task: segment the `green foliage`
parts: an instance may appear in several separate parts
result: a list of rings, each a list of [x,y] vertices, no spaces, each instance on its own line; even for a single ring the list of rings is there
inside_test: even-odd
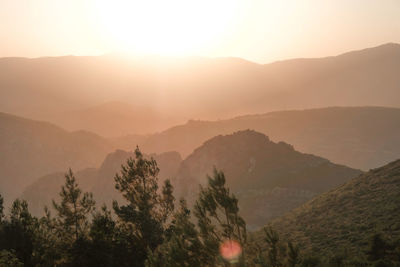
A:
[[[163,223],[165,223],[174,210],[174,203],[175,199],[173,195],[173,187],[169,179],[165,180],[164,185],[162,189],[162,193],[160,201],[161,215],[161,219]]]
[[[89,260],[87,266],[113,266],[114,259],[114,255],[113,251],[115,246],[115,238],[116,224],[111,215],[111,211],[109,211],[105,205],[99,211],[94,214],[90,230],[89,235],[91,241],[89,250],[88,255]]]
[[[295,244],[289,242],[285,244],[281,241],[279,236],[277,232],[270,226],[262,228],[264,233],[261,244],[257,241],[253,241],[253,245],[256,249],[256,253],[251,254],[251,262],[255,263],[257,266],[274,267],[286,266],[289,267],[299,266],[302,262],[302,258],[299,247]]]
[[[61,189],[61,203],[53,202],[57,217],[52,217],[50,211],[45,207],[45,215],[39,219],[31,215],[26,201],[17,199],[13,203],[7,216],[3,215],[2,199],[0,195],[0,213],[3,218],[0,222],[0,266],[86,266],[167,266],[243,266],[288,267],[302,266],[306,267],[321,266],[343,267],[352,266],[362,267],[371,266],[400,266],[400,240],[396,236],[377,231],[371,236],[368,249],[355,253],[349,252],[346,244],[332,252],[321,254],[325,246],[330,246],[331,239],[325,236],[325,243],[311,250],[300,249],[300,245],[279,234],[270,226],[263,229],[262,235],[248,235],[245,222],[239,214],[238,200],[227,187],[224,173],[215,169],[212,177],[208,176],[208,185],[201,188],[198,198],[194,206],[194,219],[184,199],[180,200],[179,205],[175,211],[173,187],[167,179],[162,188],[158,187],[158,167],[153,159],[145,159],[138,148],[134,159],[130,158],[115,179],[117,188],[127,201],[121,206],[116,202],[112,203],[117,220],[105,205],[94,213],[94,203],[91,193],[82,193],[71,170],[65,175],[65,184]],[[224,259],[219,250],[223,242],[236,240],[242,248],[241,256],[233,259]],[[388,186],[393,187],[392,180],[387,178]],[[348,236],[348,229],[341,229],[342,233]],[[323,237],[312,235],[311,240]],[[313,207],[313,212],[318,212],[318,208]],[[304,229],[312,234],[313,229]],[[396,233],[396,228],[391,232]]]
[[[35,261],[33,253],[34,251],[35,233],[37,226],[37,219],[31,216],[29,212],[27,202],[22,200],[16,199],[12,204],[10,212],[9,219],[2,222],[0,237],[0,249],[12,250],[15,251],[15,254],[21,262],[25,263],[26,266],[33,266]]]
[[[217,266],[224,265],[228,266],[229,262],[223,259],[219,252],[219,247],[226,241],[235,241],[239,242],[243,251],[247,243],[247,234],[244,220],[239,215],[238,200],[229,190],[226,186],[224,173],[215,169],[212,177],[208,177],[208,186],[200,189],[199,198],[195,205],[195,216],[197,220],[197,226],[191,221],[190,212],[184,200],[180,200],[180,206],[177,212],[175,212],[166,233],[164,242],[153,252],[150,252],[146,265],[149,266]],[[243,252],[238,262],[239,266],[243,266],[246,262],[245,255]]]
[[[377,233],[381,233],[393,240],[400,240],[400,234],[400,161],[395,161],[383,167],[372,170],[331,191],[324,193],[284,216],[270,223],[284,240],[291,241],[299,244],[304,252],[318,255],[322,258],[327,255],[336,255],[346,249],[348,254],[355,258],[363,258],[365,251],[369,249],[370,237]],[[261,230],[258,235],[263,236]]]
[[[204,258],[204,247],[201,241],[197,230],[195,226],[191,221],[190,212],[184,200],[181,200],[179,209],[173,216],[166,240],[159,246],[155,252],[150,254],[146,264],[148,266],[200,266],[206,262]]]
[[[24,265],[16,256],[14,251],[12,249],[11,251],[5,250],[1,250],[0,253],[0,266],[5,267],[23,267]]]
[[[113,201],[113,208],[119,219],[118,224],[119,230],[127,237],[124,241],[128,249],[133,253],[135,252],[138,256],[137,258],[138,264],[142,265],[146,259],[149,251],[154,251],[163,241],[167,226],[166,223],[174,208],[173,204],[174,198],[172,194],[173,190],[172,186],[168,180],[165,183],[160,194],[158,191],[158,177],[159,169],[156,162],[153,158],[149,159],[144,158],[138,147],[135,151],[135,158],[129,158],[126,163],[121,168],[121,174],[115,175],[115,188],[121,192],[127,203],[126,205],[120,206],[117,201]]]
[[[71,169],[69,169],[65,176],[65,184],[61,188],[60,196],[61,200],[59,203],[53,200],[53,206],[57,213],[55,219],[51,219],[50,212],[46,216],[42,221],[43,225],[43,233],[47,234],[54,246],[53,250],[54,260],[57,265],[70,266],[84,266],[82,258],[85,254],[88,247],[88,233],[90,225],[89,214],[94,211],[95,202],[91,193],[83,193],[78,185]]]
[[[383,239],[382,234],[375,234],[372,238],[370,245],[370,249],[367,252],[371,261],[378,261],[376,260],[384,259],[388,252],[391,248],[390,244],[388,244],[386,240]]]
[[[306,255],[302,261],[301,266],[304,267],[314,267],[321,266],[321,259],[318,257],[314,255]]]
[[[2,196],[1,195],[0,193],[0,224],[4,216],[4,205],[3,207],[4,200]]]
[[[266,227],[265,229],[264,227],[265,236],[265,240],[268,246],[268,253],[267,251],[269,265],[272,267],[276,267],[281,266],[281,264],[278,258],[278,247],[279,237],[277,232],[275,231],[270,227]]]
[[[208,176],[208,186],[205,188],[201,187],[200,190],[199,197],[194,207],[194,213],[198,221],[199,232],[204,244],[207,255],[206,260],[210,261],[210,265],[217,261],[219,253],[218,252],[219,246],[225,241],[233,240],[238,242],[244,250],[246,242],[247,234],[245,222],[239,214],[238,199],[232,194],[226,186],[226,182],[224,172],[214,169],[213,177]]]
[[[71,168],[65,175],[65,185],[61,189],[60,195],[61,199],[61,203],[58,203],[53,200],[53,205],[57,213],[57,222],[63,236],[66,241],[71,243],[87,233],[89,224],[87,215],[94,210],[95,203],[92,194],[85,192],[82,196],[82,192],[79,188]]]
[[[294,267],[298,265],[301,261],[300,254],[300,250],[298,246],[293,244],[292,242],[288,242],[288,250],[287,259],[288,267]]]
[[[46,206],[44,209],[45,215],[39,219],[39,223],[35,235],[35,254],[39,263],[40,261],[40,266],[53,266],[62,262],[62,255],[65,254],[62,247],[63,241],[60,237],[59,231],[59,227],[57,227],[57,223],[56,219],[51,217],[50,211]]]
[[[383,233],[376,233],[371,237],[370,244],[369,248],[366,253],[369,261],[374,263],[374,266],[394,266],[395,262],[399,263],[398,265],[400,266],[400,240],[393,242],[389,239],[384,237]]]

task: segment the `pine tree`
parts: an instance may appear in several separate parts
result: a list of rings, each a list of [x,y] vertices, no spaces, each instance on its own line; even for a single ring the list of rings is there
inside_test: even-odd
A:
[[[173,195],[173,187],[170,181],[171,180],[166,179],[164,183],[162,190],[162,194],[161,196],[160,203],[161,213],[160,211],[161,217],[161,221],[165,224],[167,221],[170,215],[173,213],[174,209],[174,203],[175,199]]]
[[[301,263],[300,254],[300,250],[298,246],[293,244],[292,242],[288,242],[288,250],[287,254],[288,260],[288,266],[290,267],[294,267]]]
[[[35,234],[38,223],[36,218],[32,217],[28,209],[28,205],[26,201],[22,200],[16,199],[12,204],[10,212],[9,219],[4,221],[1,228],[0,237],[0,249],[13,250],[20,261],[24,263],[26,267],[27,266],[35,266],[35,261],[33,253],[34,249]]]
[[[200,187],[199,199],[197,200],[194,208],[194,212],[197,219],[200,232],[200,235],[206,249],[207,256],[206,259],[208,265],[213,265],[219,258],[219,246],[226,241],[238,241],[242,249],[245,248],[247,235],[245,221],[239,215],[238,199],[232,194],[226,186],[226,182],[224,172],[214,169],[213,177],[208,176],[208,185],[206,188]]]
[[[4,200],[2,196],[1,195],[0,193],[0,224],[3,219],[4,215],[4,206],[3,206],[4,204]]]
[[[256,239],[254,235],[250,235],[249,238],[247,246],[247,253],[246,255],[248,259],[246,260],[249,262],[249,266],[254,266],[263,267],[268,266],[267,259],[266,259],[263,247]]]
[[[268,261],[271,267],[276,267],[281,266],[281,261],[280,263],[278,252],[278,248],[279,236],[277,232],[275,231],[270,227],[265,227],[264,230],[265,236],[265,240],[268,245],[268,254],[267,252],[268,257]]]
[[[368,260],[382,262],[386,260],[387,261],[391,258],[396,258],[396,256],[393,257],[393,254],[396,254],[396,246],[390,242],[390,240],[385,239],[383,235],[381,233],[377,233],[372,236],[370,243],[370,247],[367,252],[366,254],[368,255]]]
[[[91,240],[89,249],[87,262],[86,266],[115,266],[114,258],[113,253],[115,238],[116,224],[112,217],[110,212],[104,204],[100,211],[99,211],[94,214],[89,234]]]
[[[158,177],[159,169],[156,162],[153,158],[149,159],[145,158],[138,148],[135,149],[135,158],[129,158],[126,163],[121,168],[121,173],[115,176],[116,185],[116,189],[121,192],[128,204],[121,206],[115,201],[113,203],[113,208],[119,219],[118,229],[126,234],[123,238],[125,243],[135,252],[138,265],[143,265],[149,251],[154,251],[158,245],[162,243],[167,227],[166,223],[174,208],[173,203],[174,199],[172,194],[173,190],[172,186],[167,179],[160,193],[158,191]]]
[[[3,205],[4,201],[2,196],[1,195],[0,193],[0,225],[4,216],[4,207]]]
[[[38,262],[40,262],[40,266],[56,266],[60,262],[63,253],[61,245],[62,241],[58,234],[57,223],[56,219],[52,217],[49,209],[45,206],[44,211],[45,215],[39,219],[39,224],[36,232],[36,236],[34,250],[35,255],[38,257]]]
[[[169,233],[166,240],[160,245],[154,253],[150,253],[145,266],[163,266],[167,267],[178,266],[200,266],[204,265],[203,253],[204,249],[195,226],[191,221],[190,215],[190,211],[187,207],[186,202],[182,199],[180,202],[180,206],[178,210],[174,215],[169,229]]]
[[[71,168],[65,175],[65,185],[62,186],[60,194],[61,202],[57,204],[53,199],[53,205],[58,214],[57,221],[63,235],[71,244],[82,236],[86,235],[88,230],[88,214],[94,210],[95,202],[91,193],[84,193],[82,196],[82,192],[79,188]]]

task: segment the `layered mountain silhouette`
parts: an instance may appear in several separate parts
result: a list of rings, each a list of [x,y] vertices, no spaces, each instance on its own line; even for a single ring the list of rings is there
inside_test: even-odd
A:
[[[398,240],[400,236],[400,159],[381,167],[370,171],[326,193],[322,194],[286,215],[273,221],[272,226],[281,234],[283,239],[296,242],[306,251],[313,251],[317,254],[326,255],[338,253],[341,249],[346,248],[346,252],[354,256],[358,253],[363,254],[367,249],[372,236],[378,232],[393,240]]]
[[[6,201],[10,201],[19,195],[25,187],[41,176],[55,172],[64,172],[70,167],[76,170],[81,170],[89,167],[98,168],[107,154],[117,149],[130,150],[138,145],[144,152],[158,154],[170,151],[178,151],[184,158],[209,139],[215,136],[223,134],[230,134],[236,131],[246,129],[254,129],[270,136],[275,142],[284,141],[293,145],[297,150],[321,156],[337,163],[366,170],[400,157],[400,109],[367,107],[358,108],[331,108],[297,111],[274,112],[261,115],[253,115],[238,117],[230,120],[212,121],[191,121],[184,125],[173,127],[159,134],[127,136],[110,139],[104,138],[92,133],[83,131],[70,132],[49,123],[31,120],[3,113],[0,114],[0,193],[5,197]]]
[[[92,132],[99,133],[103,136],[108,137],[117,137],[122,133],[148,134],[167,129],[170,126],[181,121],[172,119],[171,117],[156,110],[151,108],[130,105],[124,102],[115,101],[113,102],[107,102],[99,105],[84,109],[74,110],[74,111],[55,114],[51,121],[59,122],[62,127],[69,130],[75,130],[84,129]]]
[[[250,229],[258,228],[264,222],[281,215],[307,201],[317,194],[324,192],[341,184],[360,174],[361,171],[340,165],[334,164],[323,158],[308,154],[304,154],[297,151],[290,145],[283,142],[277,143],[270,141],[268,137],[258,132],[247,130],[228,135],[215,137],[207,141],[184,160],[179,169],[176,179],[172,180],[174,184],[178,186],[178,195],[185,197],[191,203],[195,202],[199,188],[199,184],[203,185],[207,183],[207,174],[212,175],[214,167],[225,172],[228,187],[238,196],[242,214],[246,220]]]
[[[312,59],[293,59],[262,65],[235,58],[170,58],[152,57],[132,58],[128,59],[114,56],[86,57],[60,57],[31,59],[21,58],[0,58],[0,104],[2,111],[47,120],[62,126],[79,127],[84,126],[86,130],[97,130],[100,135],[114,135],[137,134],[134,127],[121,127],[110,132],[109,128],[102,126],[106,121],[97,120],[97,125],[83,123],[87,120],[87,110],[112,100],[126,102],[134,107],[131,115],[125,114],[118,119],[132,125],[147,121],[145,133],[154,127],[161,131],[165,125],[156,126],[160,117],[168,117],[171,122],[192,118],[211,119],[232,117],[243,114],[262,113],[275,110],[313,108],[331,106],[363,106],[367,105],[399,107],[400,90],[400,44],[386,44],[380,46],[331,57]],[[60,117],[59,114],[70,114],[74,110],[83,112],[84,116],[74,116]]]
[[[107,155],[99,168],[90,168],[74,172],[75,176],[82,191],[92,192],[98,207],[105,204],[111,207],[112,200],[123,201],[120,193],[115,188],[115,182],[114,177],[120,170],[122,164],[126,164],[126,160],[130,157],[134,157],[134,153],[121,150],[117,150]],[[57,172],[39,178],[25,189],[21,197],[29,202],[30,211],[37,216],[42,216],[44,211],[44,206],[52,208],[52,200],[58,200],[61,187],[65,182],[65,172]],[[160,186],[165,179],[170,179],[175,176],[182,160],[180,156],[177,152],[168,152],[157,155],[155,154],[145,156],[147,157],[153,157],[157,162],[160,169],[159,180]]]
[[[0,112],[0,193],[5,199],[6,203],[11,201],[19,195],[25,187],[33,182],[37,177],[57,171],[66,170],[70,167],[74,169],[81,169],[89,167],[98,167],[106,155],[113,150],[113,145],[107,140],[95,134],[83,131],[69,132],[50,123],[30,120]]]
[[[248,223],[249,229],[255,229],[263,225],[273,218],[281,215],[309,200],[314,196],[337,186],[358,175],[361,171],[332,163],[325,159],[313,155],[305,154],[295,151],[292,146],[282,142],[276,143],[271,141],[263,134],[248,130],[224,136],[217,136],[207,141],[183,161],[177,152],[169,152],[158,155],[152,155],[158,163],[160,170],[160,181],[170,178],[175,188],[176,198],[185,197],[192,205],[196,199],[200,183],[204,185],[207,181],[207,174],[211,175],[214,167],[224,171],[226,175],[228,186],[239,198],[242,212]],[[121,201],[121,196],[114,188],[115,184],[114,177],[128,157],[133,156],[132,152],[117,150],[106,157],[104,161],[98,169],[92,168],[76,172],[77,179],[83,190],[92,192],[99,206],[104,203],[110,205],[113,198]],[[35,214],[42,214],[44,205],[51,205],[51,199],[58,198],[58,193],[64,181],[64,172],[58,172],[38,179],[25,190],[21,197],[30,203],[30,207]]]
[[[243,116],[232,119],[215,121],[190,121],[185,124],[173,127],[160,133],[140,138],[138,136],[126,137],[118,143],[123,148],[128,148],[138,144],[146,151],[157,153],[173,150],[178,152],[185,157],[191,153],[197,147],[207,140],[217,135],[224,134],[230,134],[238,130],[253,129],[267,135],[276,142],[284,141],[293,145],[297,150],[321,156],[334,162],[365,170],[381,166],[400,157],[400,109],[394,108],[372,107],[332,107],[330,108],[273,112],[264,114]]]

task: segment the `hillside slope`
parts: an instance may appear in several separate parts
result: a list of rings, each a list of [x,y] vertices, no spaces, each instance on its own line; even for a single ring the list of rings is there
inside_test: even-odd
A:
[[[312,250],[318,254],[335,253],[339,249],[345,249],[354,254],[366,250],[371,236],[376,233],[382,233],[394,240],[400,239],[400,159],[381,167],[370,171],[353,179],[347,183],[317,197],[290,213],[273,221],[272,226],[281,234],[283,239],[296,242],[305,250]]]
[[[324,192],[341,184],[358,175],[361,171],[334,164],[327,160],[313,155],[305,154],[295,151],[292,146],[285,143],[275,143],[271,141],[263,134],[248,130],[237,132],[231,135],[214,137],[203,144],[182,162],[176,178],[173,183],[179,186],[180,194],[193,203],[199,188],[199,184],[207,183],[206,174],[212,174],[214,166],[224,172],[227,178],[227,183],[230,188],[238,197],[240,201],[241,211],[248,223],[249,228],[253,229],[273,218],[281,215],[305,202],[317,194]]]

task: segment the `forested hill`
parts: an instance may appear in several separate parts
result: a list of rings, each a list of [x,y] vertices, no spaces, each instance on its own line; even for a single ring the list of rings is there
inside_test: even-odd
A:
[[[176,178],[172,181],[183,196],[190,201],[197,196],[199,184],[207,184],[207,174],[212,174],[214,167],[225,172],[227,179],[227,184],[230,188],[239,198],[242,213],[251,229],[259,227],[272,218],[282,215],[286,212],[300,205],[314,196],[333,188],[359,175],[361,171],[340,165],[334,164],[323,158],[308,154],[304,154],[297,151],[290,145],[285,143],[275,143],[271,141],[263,134],[253,131],[247,130],[228,135],[215,137],[207,141],[190,155],[182,162]]]
[[[344,250],[353,255],[362,254],[367,250],[372,234],[381,233],[392,242],[400,239],[400,159],[381,167],[370,171],[353,179],[347,183],[317,197],[287,215],[273,221],[272,225],[281,235],[283,239],[296,242],[305,250],[312,251],[320,255],[337,254],[340,250]]]

